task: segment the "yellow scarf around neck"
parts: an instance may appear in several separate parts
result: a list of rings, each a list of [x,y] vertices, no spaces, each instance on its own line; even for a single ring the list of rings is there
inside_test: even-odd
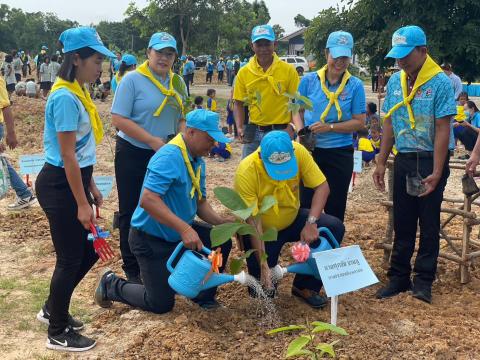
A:
[[[202,194],[200,186],[201,172],[201,165],[198,168],[195,174],[190,160],[188,154],[185,142],[183,138],[182,134],[178,134],[168,143],[176,146],[180,148],[182,155],[184,161],[191,179],[192,183],[192,188],[190,194],[191,198],[193,198],[195,194],[195,191],[197,191],[199,200],[203,199],[202,198]]]
[[[326,84],[326,72],[328,68],[328,65],[325,65],[324,67],[317,71],[320,81],[322,90],[329,101],[328,105],[320,116],[320,120],[324,123],[327,116],[333,104],[337,111],[337,115],[338,121],[341,121],[342,115],[342,111],[339,103],[338,98],[343,91],[345,87],[347,82],[351,76],[347,69],[344,74],[341,82],[338,88],[335,92],[330,92]]]
[[[168,97],[173,97],[177,102],[180,107],[182,114],[184,113],[183,101],[179,95],[174,89],[173,84],[173,80],[174,74],[170,69],[169,74],[169,87],[167,90],[161,83],[161,82],[156,79],[151,72],[148,65],[148,60],[141,65],[135,70],[138,72],[148,78],[160,91],[165,97],[158,109],[154,112],[154,116],[159,116],[165,107],[168,101]]]
[[[415,129],[415,120],[411,103],[415,96],[419,88],[430,80],[435,76],[443,71],[439,65],[427,54],[427,58],[420,71],[416,79],[413,87],[409,95],[407,97],[408,91],[407,76],[406,72],[402,70],[400,75],[402,92],[403,96],[403,100],[392,107],[389,112],[385,116],[385,118],[390,118],[392,114],[402,106],[406,106],[407,108],[410,124],[411,129]]]
[[[247,89],[255,83],[264,80],[268,82],[273,90],[277,95],[281,95],[281,90],[273,75],[275,69],[280,61],[281,61],[275,53],[273,55],[273,61],[271,65],[266,72],[259,72],[257,59],[256,55],[252,57],[246,66],[251,73],[255,75],[256,79],[247,84]]]
[[[59,77],[57,77],[55,82],[52,87],[51,94],[60,89],[64,88],[71,92],[78,98],[85,108],[89,116],[96,144],[100,143],[104,135],[103,124],[101,120],[97,109],[94,103],[91,98],[88,90],[85,85],[82,88],[76,79],[72,82],[67,81]]]

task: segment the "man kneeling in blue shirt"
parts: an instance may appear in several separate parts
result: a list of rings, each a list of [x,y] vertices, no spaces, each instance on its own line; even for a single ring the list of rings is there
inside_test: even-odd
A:
[[[156,313],[165,313],[173,309],[175,293],[168,284],[169,272],[166,265],[168,259],[181,240],[187,249],[200,250],[203,245],[210,248],[210,225],[217,225],[232,220],[220,217],[212,208],[206,199],[205,172],[205,164],[202,156],[208,155],[216,142],[230,142],[219,129],[219,114],[207,110],[200,109],[190,112],[186,117],[186,129],[161,148],[150,160],[143,184],[139,202],[132,218],[129,239],[129,245],[139,264],[143,285],[129,282],[115,275],[111,270],[107,269],[103,272],[95,293],[96,303],[102,307],[110,307],[113,300]],[[220,306],[215,299],[216,287],[202,292],[193,300],[206,310]],[[225,265],[231,248],[231,241],[222,246],[221,250]],[[196,214],[208,224],[193,222]]]

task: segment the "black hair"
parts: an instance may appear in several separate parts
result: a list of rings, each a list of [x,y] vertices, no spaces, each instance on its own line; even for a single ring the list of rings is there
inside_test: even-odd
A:
[[[467,101],[469,100],[468,93],[464,91],[463,91],[461,92],[460,92],[457,99],[456,100],[458,101],[460,97],[465,97]]]
[[[194,100],[194,104],[198,106],[202,104],[204,100],[202,96],[196,96]]]
[[[468,108],[473,109],[474,109],[475,112],[479,112],[479,110],[475,103],[472,101],[467,101],[467,103],[466,103]]]
[[[370,101],[367,105],[368,109],[370,113],[375,114],[377,111],[377,105],[375,103],[371,102]]]
[[[84,60],[94,55],[97,52],[93,49],[88,47],[84,47],[64,54],[64,58],[58,73],[58,76],[64,80],[71,82],[75,82],[76,72],[76,67],[73,63],[74,58],[75,54],[79,55],[80,59]]]
[[[11,54],[14,58],[17,54],[17,50],[12,50],[12,54]]]
[[[368,129],[365,127],[362,128],[357,131],[358,137],[368,137],[369,133],[368,134]]]
[[[7,54],[5,57],[5,62],[7,63],[11,63],[13,60],[13,58],[11,54]]]
[[[128,70],[132,69],[134,65],[127,65],[123,60],[120,65],[118,73],[120,77],[123,77],[124,75],[127,71]]]
[[[44,58],[44,62],[46,62],[48,60],[50,63],[51,59],[47,54]]]
[[[110,90],[111,88],[111,83],[110,81],[107,81],[103,82],[104,89],[106,90]]]
[[[57,62],[58,60],[58,55],[54,54],[56,55],[54,55],[51,57],[51,61],[53,61]]]
[[[380,126],[374,125],[375,126],[371,126],[370,131],[370,132],[372,131],[376,131],[380,133],[381,131],[381,130]]]
[[[207,92],[207,96],[210,96],[216,93],[216,90],[214,89],[208,89]]]

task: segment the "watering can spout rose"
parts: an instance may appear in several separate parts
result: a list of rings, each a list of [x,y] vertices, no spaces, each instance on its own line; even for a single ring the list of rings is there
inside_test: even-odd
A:
[[[319,234],[322,233],[328,237],[328,239],[319,235],[320,244],[315,248],[310,248],[308,256],[298,262],[288,266],[284,267],[277,265],[271,270],[273,278],[278,279],[283,278],[287,273],[291,273],[307,275],[311,275],[320,280],[320,275],[317,268],[316,261],[313,255],[318,252],[329,250],[340,247],[338,242],[328,228],[323,227],[319,229]],[[300,245],[296,249],[294,245],[294,258],[305,256],[302,253],[301,247],[306,245]]]
[[[246,284],[246,275],[243,271],[237,275],[224,274],[220,274],[218,269],[221,265],[221,254],[218,250],[213,252],[205,247],[199,252],[185,249],[174,267],[173,263],[183,249],[183,244],[181,241],[177,246],[167,262],[167,268],[171,274],[168,279],[169,285],[175,292],[188,298],[194,298],[202,291],[214,287],[235,281]]]

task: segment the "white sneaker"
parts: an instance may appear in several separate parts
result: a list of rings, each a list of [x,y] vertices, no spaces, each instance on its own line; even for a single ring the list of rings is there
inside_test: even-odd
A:
[[[22,209],[27,208],[34,204],[38,202],[36,197],[32,194],[30,197],[22,199],[17,197],[16,202],[7,206],[8,211],[17,211]]]

